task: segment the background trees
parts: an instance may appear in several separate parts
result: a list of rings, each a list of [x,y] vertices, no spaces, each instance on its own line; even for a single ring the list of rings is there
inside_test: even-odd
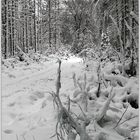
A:
[[[57,0],[32,0],[34,1],[26,0],[2,0],[2,52],[4,58],[10,57],[16,55],[17,51],[16,44],[26,53],[32,48],[35,52],[43,52],[49,48],[52,50],[55,49],[59,49],[60,44],[68,44],[72,46],[71,51],[75,53],[79,53],[89,43],[94,44],[100,49],[102,40],[101,36],[103,33],[108,36],[111,47],[120,52],[124,55],[132,54],[135,56],[139,56],[136,53],[138,49],[138,1],[130,0],[106,0],[102,1],[98,0],[65,0],[61,1]]]

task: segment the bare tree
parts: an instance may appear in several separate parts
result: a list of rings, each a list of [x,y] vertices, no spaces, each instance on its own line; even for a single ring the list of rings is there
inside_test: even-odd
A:
[[[51,0],[48,0],[48,6],[49,10],[48,12],[49,24],[49,28],[48,26],[49,30],[49,46],[51,49]]]
[[[34,43],[35,53],[37,50],[37,43],[36,30],[36,4],[35,0],[34,1]]]

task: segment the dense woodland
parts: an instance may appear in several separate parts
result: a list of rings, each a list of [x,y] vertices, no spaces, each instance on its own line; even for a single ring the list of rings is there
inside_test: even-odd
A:
[[[118,52],[121,52],[124,57],[128,53],[134,53],[138,52],[138,0],[66,0],[68,1],[62,0],[2,0],[2,49],[2,53],[4,58],[8,58],[16,55],[18,51],[17,46],[21,48],[23,52],[28,53],[31,48],[34,52],[38,52],[42,53],[48,49],[52,51],[60,49],[62,45],[71,45],[71,52],[78,53],[87,46],[97,47],[102,49],[105,43],[103,37],[101,37],[104,33],[109,39],[109,43],[113,49]]]
[[[138,83],[139,79],[139,46],[138,42],[139,36],[139,6],[139,0],[2,0],[1,16],[2,16],[1,44],[2,62],[2,90],[3,114],[9,118],[3,124],[4,140],[19,140],[23,139],[29,140],[34,139],[46,140],[52,138],[52,140],[128,140],[138,140],[138,131],[139,89]],[[26,137],[29,133],[30,137]]]

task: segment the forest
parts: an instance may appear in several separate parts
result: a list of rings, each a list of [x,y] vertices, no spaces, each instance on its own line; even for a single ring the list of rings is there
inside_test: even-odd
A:
[[[1,55],[2,103],[2,140],[56,140],[139,140],[139,78],[139,0],[1,0]]]

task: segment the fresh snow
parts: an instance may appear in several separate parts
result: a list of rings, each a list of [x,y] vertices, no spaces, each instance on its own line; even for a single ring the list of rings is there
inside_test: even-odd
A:
[[[16,64],[14,68],[2,68],[2,140],[33,140],[31,139],[40,140],[49,140],[51,136],[55,134],[55,127],[57,119],[57,112],[53,105],[53,100],[51,96],[48,92],[55,91],[56,89],[55,85],[57,74],[58,63],[56,63],[57,59],[52,56],[49,60],[44,62],[38,63],[32,63],[27,66],[22,62]],[[72,77],[74,72],[76,75],[76,77],[82,77],[83,74],[86,73],[90,82],[97,81],[97,74],[96,70],[98,65],[97,62],[89,62],[87,70],[82,59],[77,57],[71,56],[68,60],[62,59],[61,74],[61,83],[60,96],[62,99],[63,103],[65,103],[66,99],[65,95],[69,95],[72,99],[75,88]],[[123,106],[120,102],[120,100],[127,96],[125,93],[128,89],[133,91],[134,97],[137,96],[138,86],[137,88],[136,78],[128,80],[125,87],[116,87],[113,91],[116,93],[114,99],[115,103],[110,103],[110,108],[107,112],[107,116],[116,123],[115,121],[118,121],[124,111]],[[125,125],[119,125],[122,127],[118,127],[117,130],[113,129],[114,124],[108,124],[106,123],[104,128],[96,126],[99,130],[94,136],[96,140],[100,138],[97,136],[101,133],[108,135],[108,140],[124,140],[124,133],[125,133],[127,138],[130,134],[130,129],[138,125],[138,118],[134,118],[126,123]],[[102,97],[94,101],[94,100],[89,103],[89,107],[90,113],[98,112],[103,106],[105,104],[106,98],[105,96],[100,96]],[[138,114],[138,108],[137,110],[129,106],[128,111],[124,116],[122,121]],[[114,65],[110,64],[104,68],[104,72],[108,74],[111,69],[110,65],[113,69]],[[133,133],[135,140],[137,140],[138,136],[137,131]],[[94,126],[88,125],[90,126],[86,127],[92,130]],[[90,92],[95,92],[96,88],[92,88]],[[132,85],[133,83],[135,83],[136,91]],[[110,91],[110,88],[103,90]],[[56,137],[53,137],[52,140],[56,140]],[[104,95],[106,94],[104,91]],[[123,134],[119,134],[122,132]]]

